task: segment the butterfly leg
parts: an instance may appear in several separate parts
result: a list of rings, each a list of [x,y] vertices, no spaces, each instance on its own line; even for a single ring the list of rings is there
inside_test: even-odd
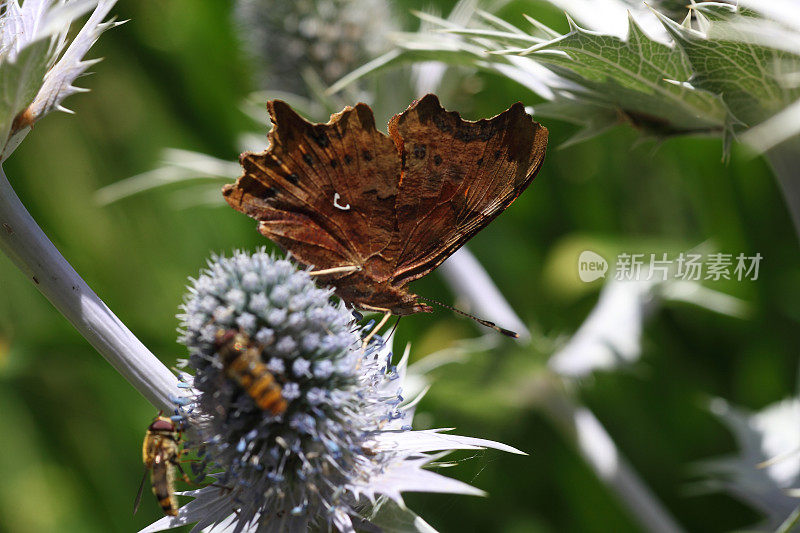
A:
[[[370,310],[383,311],[384,315],[378,323],[369,333],[362,341],[362,349],[366,349],[371,339],[387,322],[392,314],[390,310],[381,308],[370,308]]]
[[[347,266],[334,267],[332,268],[314,271],[310,271],[307,273],[311,276],[317,276],[333,274],[344,273],[348,273],[362,270],[362,267],[357,265],[345,265]]]

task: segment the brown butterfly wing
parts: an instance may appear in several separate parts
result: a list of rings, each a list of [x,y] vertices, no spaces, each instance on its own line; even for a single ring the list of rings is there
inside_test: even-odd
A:
[[[222,191],[229,205],[259,221],[259,231],[307,265],[312,265],[318,270],[348,265],[361,265],[362,271],[334,276],[337,295],[364,308],[390,309],[398,315],[431,310],[403,286],[431,271],[508,206],[532,180],[543,161],[548,131],[531,120],[519,103],[491,120],[464,122],[457,113],[445,112],[434,95],[427,95],[389,123],[390,138],[377,131],[371,110],[363,103],[332,116],[328,124],[310,124],[279,100],[267,103],[274,126],[269,135],[270,148],[262,153],[244,153],[240,159],[245,171],[235,184],[226,186]]]
[[[548,130],[532,120],[519,102],[493,119],[471,122],[462,120],[458,113],[445,111],[435,96],[429,94],[390,121],[388,131],[403,155],[403,171],[396,204],[398,228],[392,248],[397,247],[396,265],[391,284],[400,287],[423,276],[434,269],[511,204],[531,182],[544,161]]]
[[[365,104],[349,107],[332,117],[328,124],[311,124],[298,115],[283,101],[270,101],[268,107],[274,126],[269,135],[270,147],[263,153],[243,153],[240,159],[245,171],[235,184],[226,186],[222,191],[230,206],[260,221],[259,231],[285,249],[301,262],[322,269],[346,265],[364,265],[372,257],[364,271],[350,276],[346,285],[373,283],[388,280],[393,270],[393,262],[380,257],[392,240],[395,230],[394,207],[400,173],[400,163],[394,144],[387,136],[377,131],[371,110]]]

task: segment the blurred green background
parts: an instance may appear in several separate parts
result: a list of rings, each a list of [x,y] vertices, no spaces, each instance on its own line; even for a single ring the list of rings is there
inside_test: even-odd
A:
[[[530,453],[528,457],[491,452],[461,455],[465,462],[445,472],[487,491],[491,497],[408,495],[409,506],[441,531],[635,531],[639,528],[536,405],[535,386],[556,337],[575,331],[597,300],[599,283],[580,285],[573,270],[559,268],[564,253],[577,247],[615,250],[682,251],[708,240],[720,251],[764,256],[758,282],[716,283],[712,287],[748,301],[753,311],[747,321],[723,316],[684,304],[661,307],[645,329],[642,360],[629,370],[599,375],[582,385],[580,396],[612,434],[623,453],[688,531],[721,531],[747,527],[759,514],[724,494],[694,494],[691,464],[735,449],[731,435],[704,407],[711,395],[756,409],[795,393],[800,328],[800,249],[777,186],[765,161],[736,146],[728,164],[721,163],[721,144],[718,140],[680,139],[634,146],[639,134],[625,126],[578,146],[557,149],[574,131],[572,126],[548,120],[552,143],[544,166],[531,188],[504,214],[470,242],[470,247],[540,341],[521,349],[510,341],[461,365],[450,365],[434,373],[435,385],[419,409],[421,423],[504,442]],[[239,104],[256,87],[253,64],[241,51],[228,0],[122,0],[113,12],[131,22],[104,35],[89,56],[105,58],[81,84],[93,92],[66,100],[77,115],[58,114],[40,122],[4,167],[25,205],[74,267],[142,341],[170,367],[185,352],[175,341],[175,314],[188,276],[195,275],[210,254],[265,244],[251,220],[227,208],[175,208],[174,187],[135,196],[103,208],[92,200],[96,189],[157,166],[162,148],[173,147],[200,151],[235,162],[238,135],[252,126]],[[98,355],[4,257],[0,261],[0,532],[134,532],[160,516],[156,502],[146,494],[137,517],[130,514],[141,473],[141,439],[155,410]],[[450,312],[404,318],[398,332],[398,347],[410,341],[415,359],[482,332]],[[470,119],[493,115],[519,100],[535,106],[536,96],[498,76],[452,71],[449,77],[468,77],[476,93],[444,100]],[[417,293],[450,302],[455,298],[435,274],[413,285]],[[408,10],[430,7],[430,0],[395,2],[399,26],[416,27]],[[527,1],[523,11],[566,29],[562,15]],[[521,6],[503,12],[513,22],[521,21]],[[445,12],[450,2],[435,2]]]

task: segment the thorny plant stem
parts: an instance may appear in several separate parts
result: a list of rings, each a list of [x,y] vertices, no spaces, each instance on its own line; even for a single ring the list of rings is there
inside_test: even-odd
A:
[[[800,136],[796,136],[769,150],[766,154],[781,189],[797,235],[800,239]]]
[[[143,345],[88,286],[55,247],[25,208],[11,186],[0,166],[0,248],[37,288],[73,325],[88,342],[153,405],[166,412],[172,412],[176,406],[169,398],[181,395],[177,379],[164,364]]]
[[[612,490],[645,530],[654,533],[677,533],[683,530],[620,453],[613,440],[600,422],[588,408],[579,405],[558,387],[545,386],[543,390],[538,391],[546,396],[542,404],[555,423],[576,446],[580,454],[601,481]],[[516,327],[522,341],[529,340],[531,335],[476,258],[465,248],[461,248],[439,268],[454,292],[469,301],[471,310],[498,324],[512,329]]]

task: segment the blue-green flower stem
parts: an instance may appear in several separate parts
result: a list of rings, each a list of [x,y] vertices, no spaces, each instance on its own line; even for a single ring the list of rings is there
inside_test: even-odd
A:
[[[108,362],[155,407],[169,413],[175,409],[174,398],[182,395],[176,377],[158,358],[147,349],[91,289],[55,247],[25,208],[0,167],[0,248],[49,301]]]

